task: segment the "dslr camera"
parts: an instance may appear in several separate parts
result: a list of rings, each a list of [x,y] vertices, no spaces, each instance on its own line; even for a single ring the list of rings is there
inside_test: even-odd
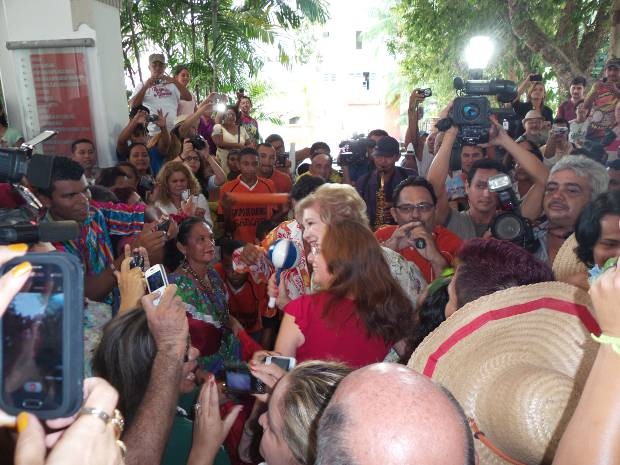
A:
[[[502,173],[491,177],[488,180],[489,191],[496,193],[498,195],[500,206],[502,213],[496,216],[491,225],[491,233],[494,238],[512,242],[522,247],[531,253],[535,253],[538,249],[540,245],[539,241],[535,236],[530,221],[521,215],[519,205],[520,203],[512,187],[512,181],[508,175]]]
[[[499,122],[509,133],[515,125],[517,117],[513,109],[492,108],[486,95],[495,95],[499,103],[510,103],[517,97],[517,86],[513,81],[505,80],[472,80],[464,81],[461,77],[456,77],[453,82],[454,88],[459,92],[459,96],[454,100],[449,116],[454,124],[459,127],[458,139],[462,145],[478,145],[489,141],[489,132],[491,125],[490,116],[495,114]]]
[[[195,135],[189,139],[189,141],[192,145],[194,149],[194,150],[198,151],[202,150],[206,147],[207,143],[205,139],[201,136],[199,135]]]
[[[343,141],[339,144],[340,150],[338,160],[338,164],[341,166],[357,165],[365,162],[368,157],[368,149],[375,147],[375,141],[362,136],[358,136],[351,139]]]

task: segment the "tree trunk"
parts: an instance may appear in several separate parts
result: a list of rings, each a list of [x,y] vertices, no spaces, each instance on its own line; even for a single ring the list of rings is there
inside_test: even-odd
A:
[[[609,52],[609,57],[620,57],[620,0],[615,0],[613,11],[612,21],[611,26],[611,34]]]
[[[132,87],[135,88],[136,86],[134,78],[134,73],[133,69],[131,65],[131,62],[127,53],[124,47],[122,51],[123,55],[124,61],[127,65],[126,70],[129,76],[131,83]]]
[[[508,4],[512,28],[516,36],[525,42],[528,47],[534,52],[539,54],[548,63],[552,66],[563,88],[568,88],[574,76],[581,75],[585,75],[584,70],[580,69],[555,43],[551,38],[546,35],[530,17],[527,11],[527,6],[525,2],[521,0],[509,0]]]
[[[580,44],[576,44],[577,30],[573,30],[579,25],[571,23],[570,18],[571,11],[566,12],[562,19],[562,25],[558,32],[562,31],[563,36],[550,37],[545,34],[532,19],[527,10],[527,3],[523,0],[509,0],[508,5],[511,23],[514,32],[517,37],[524,41],[528,48],[542,57],[545,61],[551,65],[562,87],[567,91],[574,76],[589,76],[591,71],[596,53],[605,37],[607,27],[606,22],[611,0],[600,0],[597,5],[598,9],[594,15],[592,23],[588,25]],[[569,1],[567,7],[571,10],[571,6],[574,2]]]
[[[217,75],[218,71],[217,67],[216,50],[219,32],[218,15],[218,0],[212,0],[212,9],[211,13],[212,29],[212,52],[211,56],[212,72],[213,73],[212,80],[212,88],[214,92],[218,87],[218,77]]]
[[[140,56],[138,44],[136,36],[135,29],[133,14],[133,0],[131,1],[126,1],[129,22],[131,34],[130,40],[132,49],[137,63],[137,69],[139,78],[141,83],[144,83],[140,65]],[[133,77],[132,80],[133,83]]]

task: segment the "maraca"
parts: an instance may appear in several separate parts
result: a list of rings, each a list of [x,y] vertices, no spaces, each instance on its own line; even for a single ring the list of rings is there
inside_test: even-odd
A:
[[[279,287],[280,281],[280,275],[282,270],[289,269],[295,267],[299,259],[299,253],[292,240],[286,239],[281,239],[274,242],[269,248],[268,253],[268,257],[276,269],[276,283]],[[274,308],[276,304],[276,297],[270,297],[268,304],[268,308]]]

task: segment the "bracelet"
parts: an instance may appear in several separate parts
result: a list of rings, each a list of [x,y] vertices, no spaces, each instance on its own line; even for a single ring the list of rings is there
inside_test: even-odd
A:
[[[597,342],[601,344],[610,345],[615,353],[620,355],[620,337],[610,336],[604,333],[598,336],[591,334],[592,339]]]

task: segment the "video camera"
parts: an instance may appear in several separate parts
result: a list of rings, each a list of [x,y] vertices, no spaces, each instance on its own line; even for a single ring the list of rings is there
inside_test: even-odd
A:
[[[363,136],[358,136],[351,139],[343,141],[339,144],[340,150],[338,160],[338,164],[341,166],[356,165],[365,162],[368,156],[368,149],[373,148],[376,142]]]
[[[21,145],[18,149],[6,148],[0,149],[0,182],[10,182],[13,189],[24,201],[24,206],[18,209],[0,209],[0,244],[20,243],[51,242],[64,241],[74,239],[79,235],[79,225],[74,221],[62,221],[43,223],[38,224],[44,212],[42,205],[29,188],[19,184],[25,176],[31,186],[41,189],[49,189],[51,185],[54,159],[54,155],[33,154],[34,147],[56,135],[56,131],[45,131],[37,137]]]
[[[461,77],[456,77],[453,82],[454,88],[461,93],[466,95],[457,97],[454,101],[449,116],[454,124],[459,127],[458,140],[464,145],[476,145],[489,142],[489,130],[491,126],[490,115],[496,115],[499,123],[510,133],[511,129],[515,127],[517,117],[513,109],[491,108],[491,104],[485,95],[495,95],[499,103],[511,103],[517,96],[517,86],[513,81],[505,80],[472,80],[464,81]]]
[[[540,246],[539,240],[535,236],[530,221],[521,215],[519,205],[520,203],[512,187],[512,182],[509,176],[503,173],[490,177],[488,180],[489,191],[497,193],[499,200],[502,213],[496,216],[491,225],[491,233],[494,238],[512,242],[524,248],[531,253],[535,253]]]

